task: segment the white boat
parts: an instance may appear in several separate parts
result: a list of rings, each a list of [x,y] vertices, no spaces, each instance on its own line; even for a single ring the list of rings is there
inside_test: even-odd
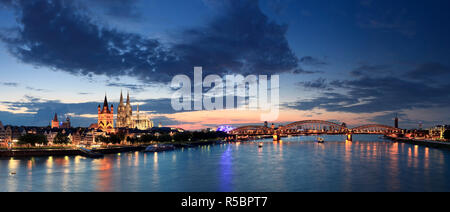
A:
[[[317,140],[318,143],[324,143],[324,139],[322,137],[318,137]]]
[[[263,147],[263,143],[261,141],[258,145],[259,148],[262,148]]]

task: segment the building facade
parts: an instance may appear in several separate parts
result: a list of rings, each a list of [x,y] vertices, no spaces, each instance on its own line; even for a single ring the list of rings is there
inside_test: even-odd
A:
[[[54,117],[51,122],[51,128],[59,128],[59,123],[58,118],[56,112],[54,116]]]
[[[70,119],[71,118],[67,117],[65,122],[62,123],[60,127],[66,129],[71,128],[71,124]]]
[[[154,124],[153,123],[148,117],[146,114],[140,114],[139,109],[139,104],[137,107],[137,113],[135,117],[133,117],[132,128],[138,129],[141,130],[147,130],[151,128],[153,128]]]
[[[133,123],[132,120],[132,107],[130,103],[129,93],[127,93],[127,97],[126,106],[123,101],[123,96],[121,91],[120,97],[120,101],[117,112],[117,116],[116,127],[119,128],[132,128]]]
[[[103,107],[98,106],[98,129],[99,129],[105,132],[110,133],[114,132],[114,109],[112,104],[110,108],[109,107],[106,95],[105,96]]]

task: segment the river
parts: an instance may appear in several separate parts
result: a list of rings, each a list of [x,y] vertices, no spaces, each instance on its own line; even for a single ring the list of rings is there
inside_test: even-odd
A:
[[[352,142],[345,141],[345,135],[324,136],[326,142],[322,144],[315,142],[316,137],[308,136],[285,138],[280,143],[269,140],[260,140],[265,143],[261,149],[256,142],[230,143],[156,153],[135,152],[107,155],[101,159],[92,159],[79,156],[55,157],[13,158],[0,159],[0,191],[178,191],[182,192],[197,191],[229,191],[233,192],[268,191],[441,191],[450,191],[450,150],[431,148],[389,141],[375,135],[355,135]]]

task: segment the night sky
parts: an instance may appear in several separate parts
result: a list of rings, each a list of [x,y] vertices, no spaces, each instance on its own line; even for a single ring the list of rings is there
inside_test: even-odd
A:
[[[86,126],[97,121],[97,105],[103,102],[105,93],[116,108],[121,92],[129,92],[135,110],[138,103],[141,110],[151,115],[155,122],[168,126],[178,126],[188,129],[196,129],[224,124],[242,125],[260,123],[258,112],[201,111],[189,112],[176,112],[170,107],[172,91],[169,84],[173,76],[180,74],[192,75],[194,66],[203,66],[204,74],[280,74],[280,124],[307,119],[315,119],[344,122],[351,126],[369,123],[393,124],[394,116],[398,114],[402,128],[417,128],[421,122],[424,127],[450,123],[450,1],[444,0],[417,1],[413,0],[257,0],[241,1],[206,0],[0,0],[0,120],[3,124],[47,126],[56,111],[61,119],[70,115],[74,126]]]

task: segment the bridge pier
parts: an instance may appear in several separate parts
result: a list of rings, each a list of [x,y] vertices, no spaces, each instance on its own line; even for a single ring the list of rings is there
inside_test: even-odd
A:
[[[277,142],[281,140],[280,135],[278,133],[274,133],[273,136],[273,141],[276,141]]]
[[[347,141],[352,141],[352,134],[350,133],[348,134],[347,135]]]

